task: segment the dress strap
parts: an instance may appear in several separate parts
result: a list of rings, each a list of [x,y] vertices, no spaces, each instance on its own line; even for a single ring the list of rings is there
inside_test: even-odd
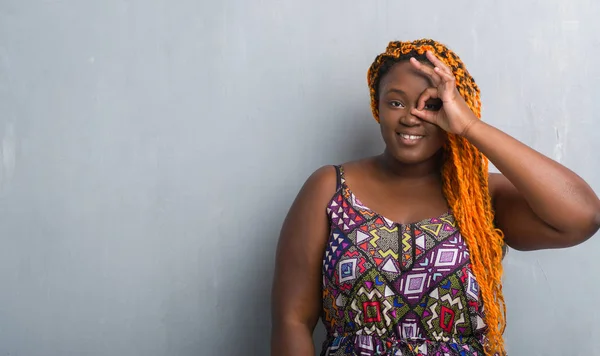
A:
[[[336,171],[336,192],[340,190],[342,187],[342,167],[339,165],[334,165],[334,167]]]

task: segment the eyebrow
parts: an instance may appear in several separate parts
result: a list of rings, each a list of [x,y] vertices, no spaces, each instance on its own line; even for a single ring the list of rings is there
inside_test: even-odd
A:
[[[391,89],[386,90],[384,94],[395,93],[403,95],[406,95],[406,93],[400,89],[395,88],[391,88]]]

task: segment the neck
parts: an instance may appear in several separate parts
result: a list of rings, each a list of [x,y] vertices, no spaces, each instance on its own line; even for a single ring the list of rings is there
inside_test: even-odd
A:
[[[384,153],[377,157],[377,161],[378,165],[386,175],[394,176],[396,178],[408,180],[440,180],[441,178],[442,152],[441,151],[430,159],[419,163],[409,164],[401,162],[396,159],[386,150]]]

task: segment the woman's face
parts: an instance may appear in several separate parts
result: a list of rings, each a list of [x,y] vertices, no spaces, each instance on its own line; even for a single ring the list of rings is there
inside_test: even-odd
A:
[[[421,94],[428,88],[432,86],[429,80],[415,69],[408,60],[394,64],[389,71],[381,78],[379,85],[379,119],[381,131],[386,147],[386,152],[403,164],[417,164],[433,159],[443,146],[447,137],[445,132],[437,126],[424,121],[411,114],[411,109],[416,108]],[[441,101],[436,99],[427,101],[425,108],[431,110],[439,110],[441,106]]]

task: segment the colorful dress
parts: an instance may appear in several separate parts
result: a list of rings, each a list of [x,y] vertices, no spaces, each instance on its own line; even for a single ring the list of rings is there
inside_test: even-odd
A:
[[[485,336],[484,310],[477,282],[471,269],[468,248],[457,227],[453,215],[449,212],[438,217],[409,224],[398,224],[374,212],[362,204],[346,185],[342,167],[336,166],[338,181],[337,191],[329,203],[327,212],[331,226],[329,239],[323,261],[323,311],[322,320],[327,330],[327,338],[323,345],[321,356],[361,355],[424,355],[431,356],[454,355],[484,355],[482,346]]]

